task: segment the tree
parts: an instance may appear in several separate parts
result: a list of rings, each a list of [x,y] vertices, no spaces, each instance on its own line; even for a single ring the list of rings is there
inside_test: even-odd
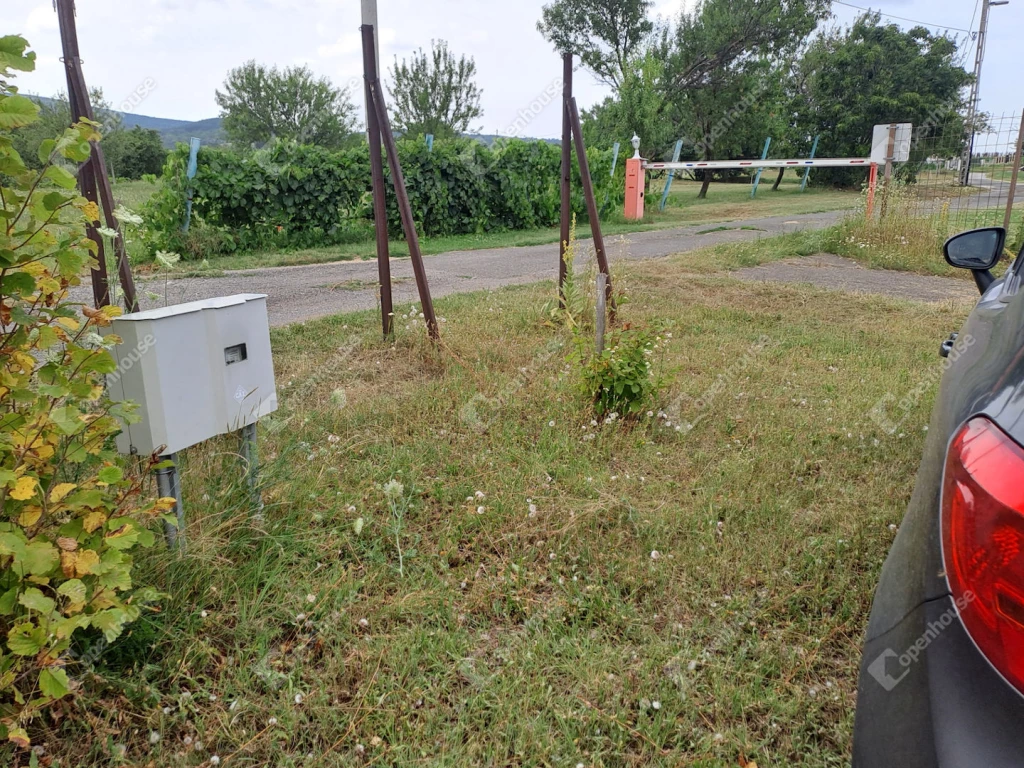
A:
[[[569,53],[579,56],[583,64],[600,80],[618,91],[627,78],[631,62],[655,27],[647,15],[654,3],[649,0],[557,0],[543,7],[541,20],[537,24],[539,32],[561,53]]]
[[[357,127],[356,110],[347,89],[338,89],[326,78],[318,77],[307,67],[272,68],[250,61],[230,72],[222,90],[216,91],[216,100],[222,111],[224,131],[232,142],[244,146],[263,146],[274,138],[292,140],[302,144],[313,144],[329,148],[338,148],[347,144]]]
[[[800,65],[803,83],[797,121],[807,135],[821,134],[820,156],[863,157],[870,155],[873,125],[907,121],[915,125],[912,161],[923,161],[929,153],[957,156],[965,137],[963,88],[971,82],[971,76],[958,62],[956,42],[944,36],[936,36],[922,26],[905,31],[892,24],[882,24],[879,14],[864,14],[847,30],[834,30],[812,43]],[[816,182],[856,185],[863,182],[863,173],[837,169],[814,173]]]
[[[483,115],[480,104],[481,90],[475,85],[476,66],[473,59],[463,56],[458,59],[449,51],[446,41],[433,41],[430,56],[421,49],[414,54],[410,61],[396,61],[391,73],[392,84],[388,87],[393,105],[393,120],[395,129],[410,135],[432,134],[436,136],[449,137],[469,131],[471,122]]]
[[[168,152],[164,146],[160,135],[157,131],[136,126],[130,130],[120,130],[112,136],[103,140],[104,153],[111,173],[118,177],[136,180],[147,174],[161,174]]]
[[[30,168],[37,169],[41,167],[41,162],[38,158],[38,149],[43,141],[61,134],[72,125],[73,120],[68,98],[65,93],[60,93],[52,98],[31,97],[39,107],[38,121],[12,132],[14,147]],[[104,138],[104,148],[116,134],[122,130],[121,115],[113,110],[110,104],[105,100],[102,89],[94,88],[90,90],[90,100],[96,121],[101,124],[99,131]]]

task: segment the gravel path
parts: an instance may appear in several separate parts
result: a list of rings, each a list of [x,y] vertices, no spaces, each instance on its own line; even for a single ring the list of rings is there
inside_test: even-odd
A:
[[[167,283],[166,298],[168,304],[243,293],[267,293],[271,324],[277,326],[351,311],[377,308],[377,266],[375,261],[358,261],[234,272],[221,277],[172,280]],[[557,278],[558,244],[535,246],[455,252],[426,257],[425,262],[433,298],[454,294]],[[659,258],[721,243],[749,241],[805,229],[823,229],[836,223],[847,213],[837,212],[765,218],[606,237],[606,245],[611,261]],[[419,299],[409,259],[391,259],[395,305]],[[165,284],[163,279],[140,281],[140,295],[147,290],[162,296],[156,303],[142,298],[143,308],[164,305]],[[88,288],[76,290],[76,298],[87,303],[91,295]],[[592,241],[583,239],[583,245],[592,256]],[[719,226],[731,229],[711,232]]]
[[[978,291],[972,282],[948,277],[924,276],[906,272],[866,268],[853,260],[829,254],[819,254],[813,256],[789,259],[740,270],[730,273],[734,277],[751,282],[775,282],[809,284],[828,289],[859,293],[880,294],[892,297],[927,302],[941,302],[951,300],[964,300],[973,303],[978,300]]]

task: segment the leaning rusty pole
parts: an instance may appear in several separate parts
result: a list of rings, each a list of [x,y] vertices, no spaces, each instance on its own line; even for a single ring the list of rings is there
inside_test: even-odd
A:
[[[574,144],[580,169],[581,180],[600,274],[605,276],[605,297],[609,308],[611,322],[615,321],[617,308],[613,293],[612,283],[593,185],[576,101],[573,95],[573,55],[567,52],[563,57],[563,113],[561,191],[561,238],[559,273],[559,297],[564,306],[564,287],[567,276],[566,258],[569,246],[568,242],[572,216],[571,195],[571,166],[572,152],[570,144]]]
[[[90,158],[79,166],[78,183],[82,196],[96,204],[108,228],[115,231],[114,246],[120,283],[127,311],[134,312],[139,310],[133,276],[120,227],[114,213],[114,198],[102,147],[98,142],[92,142]],[[76,123],[83,120],[96,121],[82,69],[75,17],[76,13],[74,0],[56,0],[55,5],[59,22],[72,122]],[[97,264],[91,272],[94,301],[97,308],[111,304],[109,281],[105,258],[105,243],[100,233],[101,221],[88,222],[87,234],[97,247]]]
[[[375,26],[365,23],[361,26],[367,108],[367,124],[373,188],[373,200],[383,332],[386,339],[393,333],[393,308],[388,239],[385,178],[381,150],[385,151],[393,182],[403,229],[409,250],[424,317],[430,338],[435,341],[439,339],[439,329],[435,314],[413,214],[378,75]]]

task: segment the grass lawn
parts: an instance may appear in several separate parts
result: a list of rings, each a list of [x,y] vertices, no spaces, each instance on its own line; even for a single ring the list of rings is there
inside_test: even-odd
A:
[[[884,393],[904,394],[938,367],[937,343],[962,322],[965,307],[918,305],[797,287],[744,284],[708,271],[714,257],[741,262],[775,257],[780,245],[769,241],[631,266],[615,278],[633,299],[620,313],[625,323],[667,322],[672,336],[660,365],[668,384],[652,410],[667,416],[595,426],[565,358],[569,333],[544,323],[550,283],[439,299],[444,343],[433,349],[403,317],[395,344],[382,343],[372,311],[297,325],[273,332],[282,411],[261,425],[265,509],[251,516],[234,440],[223,438],[183,456],[189,547],[183,561],[158,551],[141,556],[135,579],[171,596],[99,658],[98,677],[80,672],[88,724],[70,717],[36,739],[61,766],[206,766],[215,754],[223,766],[734,766],[848,766],[859,649],[877,576],[911,493],[933,394],[925,396],[897,435],[884,435],[867,416]],[[394,479],[404,488],[392,510],[381,488]]]
[[[713,184],[706,200],[697,200],[700,184],[676,180],[665,212],[658,211],[663,182],[652,183],[647,202],[647,216],[640,222],[626,221],[619,210],[613,211],[602,225],[604,234],[608,235],[753,218],[794,215],[853,208],[859,197],[855,192],[809,188],[804,194],[799,191],[799,182],[795,178],[784,183],[777,192],[771,192],[771,183],[762,184],[757,199],[751,200],[749,184]],[[253,253],[209,258],[207,267],[197,269],[196,263],[182,264],[182,272],[192,276],[215,275],[227,270],[323,263],[335,261],[376,258],[373,240],[352,244],[286,252]],[[559,242],[560,230],[556,227],[541,229],[421,239],[423,252],[428,255],[454,251],[549,244]],[[401,257],[409,256],[404,240],[391,242],[391,255]],[[587,225],[581,222],[580,234],[589,236]]]
[[[139,212],[143,204],[149,200],[160,187],[160,182],[152,183],[142,180],[116,180],[113,185],[113,192],[116,200],[130,210]]]

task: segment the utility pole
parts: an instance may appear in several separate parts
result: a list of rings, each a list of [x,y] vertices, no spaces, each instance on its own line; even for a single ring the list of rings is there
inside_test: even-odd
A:
[[[970,182],[971,165],[973,158],[975,127],[980,99],[980,88],[982,71],[987,41],[990,7],[1008,5],[1010,0],[982,0],[982,9],[980,25],[978,33],[974,81],[972,85],[968,104],[967,139],[965,150],[961,165],[961,185],[968,186]]]

